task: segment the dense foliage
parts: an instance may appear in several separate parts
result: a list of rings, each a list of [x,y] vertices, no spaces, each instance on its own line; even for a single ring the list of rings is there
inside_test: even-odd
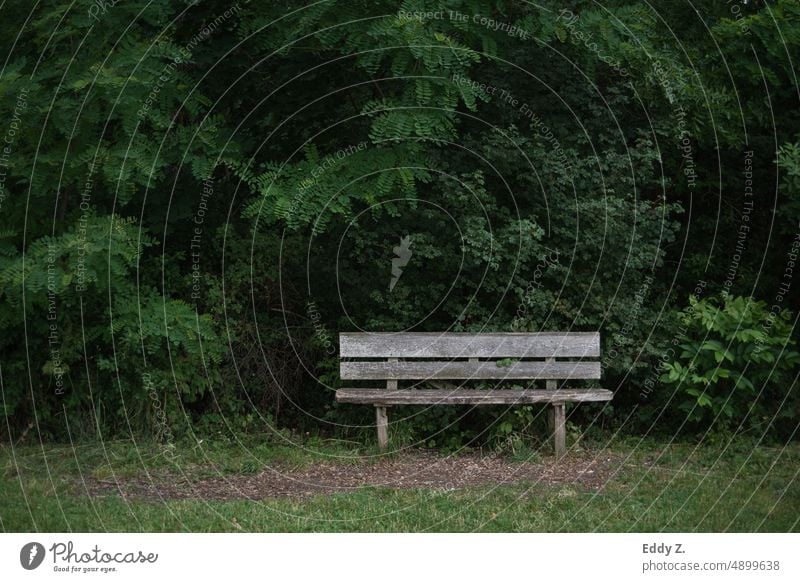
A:
[[[665,364],[664,381],[678,386],[683,392],[678,397],[680,409],[686,411],[688,422],[710,421],[725,426],[754,428],[759,435],[771,424],[788,422],[787,431],[796,423],[797,395],[785,389],[793,381],[790,372],[800,361],[800,356],[791,337],[790,314],[785,310],[769,313],[765,302],[755,302],[724,294],[720,301],[710,298],[699,300],[693,297],[681,316],[686,331],[673,360]]]
[[[7,2],[1,10],[0,131],[0,335],[2,407],[12,439],[34,427],[45,439],[151,433],[167,440],[187,430],[293,429],[331,433],[365,432],[373,421],[369,407],[337,406],[336,333],[351,330],[601,330],[605,386],[616,391],[612,406],[584,405],[569,417],[585,427],[598,423],[636,432],[752,428],[777,439],[795,436],[798,420],[796,332],[800,188],[800,96],[792,63],[800,62],[800,5],[794,0],[644,4],[631,0],[583,2],[325,0],[319,3],[174,0],[155,2]],[[394,429],[404,439],[435,444],[518,440],[544,421],[538,408],[468,410],[409,410]],[[391,274],[397,249],[408,257],[399,277]]]

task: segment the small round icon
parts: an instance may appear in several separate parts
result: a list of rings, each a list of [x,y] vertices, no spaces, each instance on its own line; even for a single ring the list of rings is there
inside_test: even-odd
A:
[[[45,549],[43,545],[37,542],[30,542],[23,546],[20,552],[20,562],[23,568],[27,570],[32,570],[40,566],[44,559],[45,555]]]

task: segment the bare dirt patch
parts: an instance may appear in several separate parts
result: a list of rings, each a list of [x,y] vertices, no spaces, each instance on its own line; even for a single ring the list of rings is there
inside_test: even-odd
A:
[[[557,463],[554,458],[536,462],[515,462],[499,456],[475,453],[444,456],[432,451],[414,450],[383,458],[377,461],[365,461],[353,464],[322,461],[300,470],[265,466],[262,472],[252,475],[222,475],[212,478],[194,479],[188,474],[148,474],[114,481],[89,479],[80,488],[93,496],[118,495],[122,497],[154,500],[181,499],[259,499],[281,497],[301,498],[350,492],[369,487],[380,487],[392,489],[422,489],[446,491],[478,486],[520,483],[555,485],[575,485],[588,490],[600,490],[620,467],[620,461],[608,453],[579,456],[572,453]]]

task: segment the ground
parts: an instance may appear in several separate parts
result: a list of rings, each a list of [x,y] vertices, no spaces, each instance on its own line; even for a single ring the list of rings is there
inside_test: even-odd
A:
[[[573,445],[567,458],[557,462],[549,453],[519,452],[515,455],[474,450],[452,454],[422,449],[399,450],[387,456],[355,443],[310,438],[280,443],[259,434],[232,439],[210,438],[166,450],[158,445],[119,441],[71,446],[27,445],[0,448],[0,527],[4,531],[671,531],[800,531],[800,444],[767,447],[746,439],[697,444],[615,437]]]
[[[582,455],[574,455],[559,462],[550,459],[543,462],[512,462],[500,456],[473,453],[445,456],[429,450],[409,450],[396,455],[380,458],[373,462],[349,463],[321,461],[299,469],[269,465],[261,472],[251,475],[231,475],[194,479],[189,475],[178,473],[144,474],[131,478],[104,479],[88,478],[79,487],[92,496],[117,494],[132,499],[159,501],[175,499],[261,499],[285,497],[302,499],[322,495],[353,493],[363,488],[420,489],[435,491],[453,491],[473,487],[522,483],[555,485],[572,484],[588,490],[600,490],[610,477],[619,460],[607,455],[601,457]]]

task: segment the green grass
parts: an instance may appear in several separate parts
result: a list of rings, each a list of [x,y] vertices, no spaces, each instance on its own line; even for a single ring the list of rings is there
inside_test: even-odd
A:
[[[104,479],[114,475],[123,477],[178,468],[195,476],[259,472],[264,464],[299,467],[323,458],[352,463],[371,450],[352,443],[309,439],[303,446],[269,443],[264,437],[250,437],[239,443],[208,441],[175,449],[181,451],[171,465],[155,446],[118,442],[69,446],[0,447],[0,528],[4,531],[260,531],[279,532],[438,531],[545,532],[638,531],[800,531],[799,444],[782,447],[762,447],[750,441],[701,445],[616,439],[610,443],[583,445],[591,455],[609,449],[619,460],[619,471],[604,490],[595,493],[573,485],[528,485],[490,486],[446,492],[368,488],[356,492],[306,500],[270,499],[259,501],[142,501],[112,496],[91,498],[80,492],[81,475]]]

